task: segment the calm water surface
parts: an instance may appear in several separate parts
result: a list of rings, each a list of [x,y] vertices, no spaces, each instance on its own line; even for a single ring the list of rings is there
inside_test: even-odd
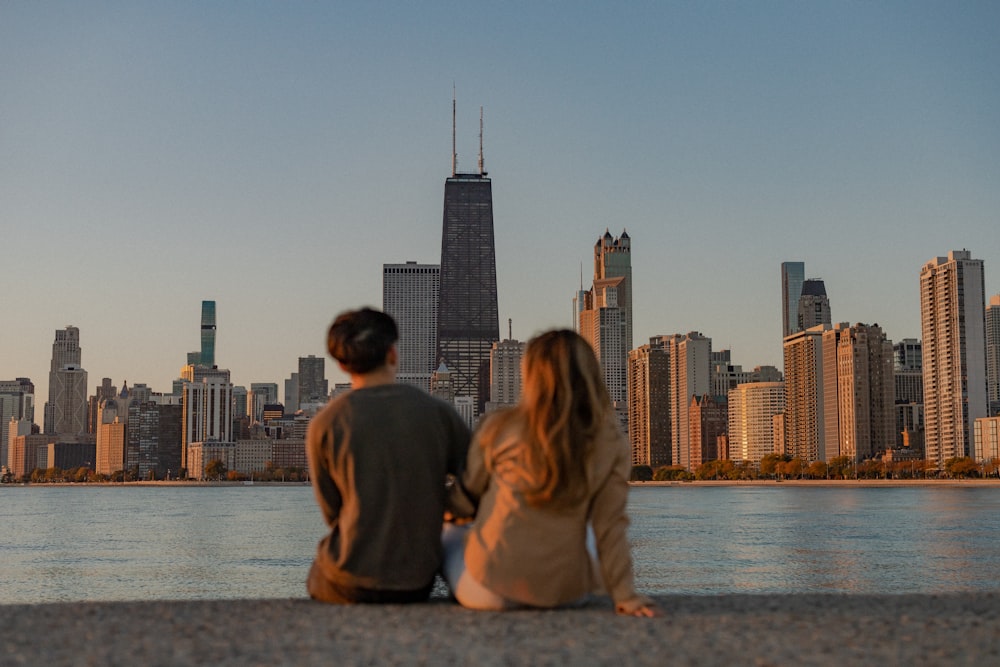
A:
[[[982,590],[1000,591],[1000,579],[991,570],[1000,557],[1000,489],[985,487],[667,487],[633,487],[630,497],[631,533],[638,587],[652,594],[779,593],[928,593]],[[104,600],[304,597],[304,578],[324,527],[308,486],[160,487],[81,487],[0,486],[0,603]]]

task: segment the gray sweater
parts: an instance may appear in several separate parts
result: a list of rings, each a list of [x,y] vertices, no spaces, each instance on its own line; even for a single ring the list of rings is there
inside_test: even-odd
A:
[[[445,499],[445,483],[447,474],[458,475],[464,465],[470,437],[469,429],[451,406],[409,385],[391,384],[353,390],[328,403],[310,423],[306,445],[313,487],[319,507],[330,530],[319,544],[315,563],[325,578],[341,586],[373,590],[414,591],[430,585],[441,563],[442,553],[440,536]]]

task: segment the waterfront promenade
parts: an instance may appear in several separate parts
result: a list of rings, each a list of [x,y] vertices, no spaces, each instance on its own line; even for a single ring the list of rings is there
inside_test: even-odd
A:
[[[616,665],[742,665],[765,666],[820,665],[983,665],[1000,663],[1000,595],[995,593],[883,596],[658,596],[664,618],[643,619],[614,616],[609,601],[597,601],[581,609],[497,613],[471,612],[443,599],[413,606],[329,606],[304,599],[0,605],[0,665]]]

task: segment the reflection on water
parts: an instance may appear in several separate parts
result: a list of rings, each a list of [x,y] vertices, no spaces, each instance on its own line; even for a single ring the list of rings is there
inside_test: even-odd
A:
[[[715,487],[633,487],[630,497],[631,533],[639,589],[654,594],[778,593],[929,593],[1000,589],[988,566],[1000,558],[1000,489],[985,487],[857,487],[745,486]],[[307,486],[161,487],[36,487],[0,486],[0,603],[87,600],[267,598],[305,596],[304,581],[324,525]]]
[[[1000,589],[1000,583],[982,566],[1000,557],[1000,490],[987,487],[857,487],[634,487],[629,501],[637,579],[644,588],[655,593],[710,594],[724,592],[773,593],[835,592],[840,593],[929,593]]]

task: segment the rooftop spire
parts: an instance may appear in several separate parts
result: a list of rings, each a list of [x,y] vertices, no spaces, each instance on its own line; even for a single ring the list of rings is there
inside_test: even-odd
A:
[[[478,168],[480,176],[485,176],[486,174],[484,167],[483,144],[483,108],[481,105],[480,110],[480,122],[479,143],[479,147]]]
[[[456,138],[456,92],[455,85],[453,82],[453,128],[452,137],[453,141],[452,160],[452,177],[455,177],[457,173],[457,161]]]

